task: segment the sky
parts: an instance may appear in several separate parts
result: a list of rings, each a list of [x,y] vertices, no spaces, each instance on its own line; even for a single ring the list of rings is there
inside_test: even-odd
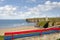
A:
[[[0,0],[0,19],[20,19],[33,18],[38,18],[47,17],[45,16],[50,17],[60,17],[60,0]]]

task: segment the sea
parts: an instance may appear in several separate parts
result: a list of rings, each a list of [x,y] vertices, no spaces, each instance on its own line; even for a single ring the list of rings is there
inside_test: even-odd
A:
[[[34,26],[36,24],[34,23],[25,22],[27,21],[24,19],[19,19],[15,20],[17,19],[13,20],[12,19],[10,20],[5,20],[7,19],[3,20],[4,19],[1,20],[0,18],[0,28],[9,28],[16,27],[20,27],[24,26],[22,27],[26,26],[30,27],[28,26]]]

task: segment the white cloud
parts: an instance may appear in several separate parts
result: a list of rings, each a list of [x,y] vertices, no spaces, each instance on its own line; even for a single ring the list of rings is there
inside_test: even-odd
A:
[[[37,11],[41,12],[42,11],[47,11],[52,10],[52,9],[57,7],[58,8],[59,7],[60,9],[60,2],[54,2],[46,1],[45,4],[41,5],[40,4],[35,7],[28,9],[29,10],[37,12]]]
[[[17,10],[16,9],[16,7],[13,7],[9,5],[5,5],[4,7],[0,7],[0,11],[3,12],[9,12]]]
[[[50,1],[46,1],[45,4],[51,4],[51,2]]]
[[[17,11],[17,7],[12,6],[10,5],[6,5],[2,7],[0,7],[0,17],[4,18],[3,19],[7,18],[8,19],[23,19],[27,18],[40,17],[45,17],[47,15],[45,15],[41,12],[45,12],[56,8],[60,8],[60,2],[55,2],[47,1],[43,4],[40,4],[32,8],[29,8],[26,6],[23,7],[27,9],[30,10],[25,12],[21,11]],[[41,15],[42,14],[44,15]]]
[[[13,13],[16,9],[17,8],[10,5],[6,5],[2,7],[0,7],[0,16],[10,16],[10,14],[15,14]]]
[[[40,4],[35,7],[27,9],[29,10],[27,14],[27,12],[25,12],[27,16],[28,15],[28,17],[41,17],[44,16],[45,17],[47,15],[41,15],[43,16],[39,15],[44,13],[41,12],[45,12],[56,8],[60,8],[60,2],[56,2],[46,1],[44,4],[40,5]],[[29,13],[30,14],[28,14],[28,13]],[[31,15],[32,16],[30,16],[30,15]]]

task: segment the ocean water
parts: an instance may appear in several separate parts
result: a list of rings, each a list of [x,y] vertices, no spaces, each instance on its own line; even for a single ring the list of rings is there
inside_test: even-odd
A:
[[[34,26],[36,24],[34,23],[29,23],[25,21],[27,20],[21,19],[17,20],[0,20],[0,28],[9,28],[21,26]]]

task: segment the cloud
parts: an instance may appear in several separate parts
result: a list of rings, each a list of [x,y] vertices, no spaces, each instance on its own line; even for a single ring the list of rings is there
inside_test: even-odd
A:
[[[51,4],[51,1],[46,1],[45,4]]]
[[[14,14],[15,10],[16,12],[16,7],[14,7],[10,5],[6,5],[2,7],[0,7],[0,16],[9,16],[13,14]]]
[[[57,7],[58,8],[59,7],[60,9],[60,2],[53,2],[47,1],[42,5],[40,4],[35,7],[29,9],[29,10],[37,12],[38,11],[47,11],[52,10],[52,9]]]
[[[43,4],[40,4],[32,8],[28,8],[29,11],[24,13],[28,16],[25,17],[29,18],[30,16],[30,18],[35,17],[45,17],[47,15],[43,15],[45,14],[41,12],[46,12],[52,10],[56,8],[60,8],[60,2],[55,2],[47,1]],[[42,14],[42,15],[41,16],[41,14]]]
[[[16,8],[10,5],[5,5],[4,7],[0,7],[0,10],[9,11],[16,10]]]
[[[43,15],[45,14],[41,12],[46,12],[52,10],[56,8],[60,8],[60,2],[55,2],[47,1],[43,4],[39,4],[36,6],[32,8],[26,7],[28,6],[24,6],[25,9],[29,11],[22,12],[24,11],[19,11],[16,9],[18,8],[10,5],[6,5],[2,7],[0,7],[0,17],[4,19],[4,18],[11,19],[23,19],[28,18],[32,18],[36,17],[34,18],[41,17],[45,17],[47,15]]]

